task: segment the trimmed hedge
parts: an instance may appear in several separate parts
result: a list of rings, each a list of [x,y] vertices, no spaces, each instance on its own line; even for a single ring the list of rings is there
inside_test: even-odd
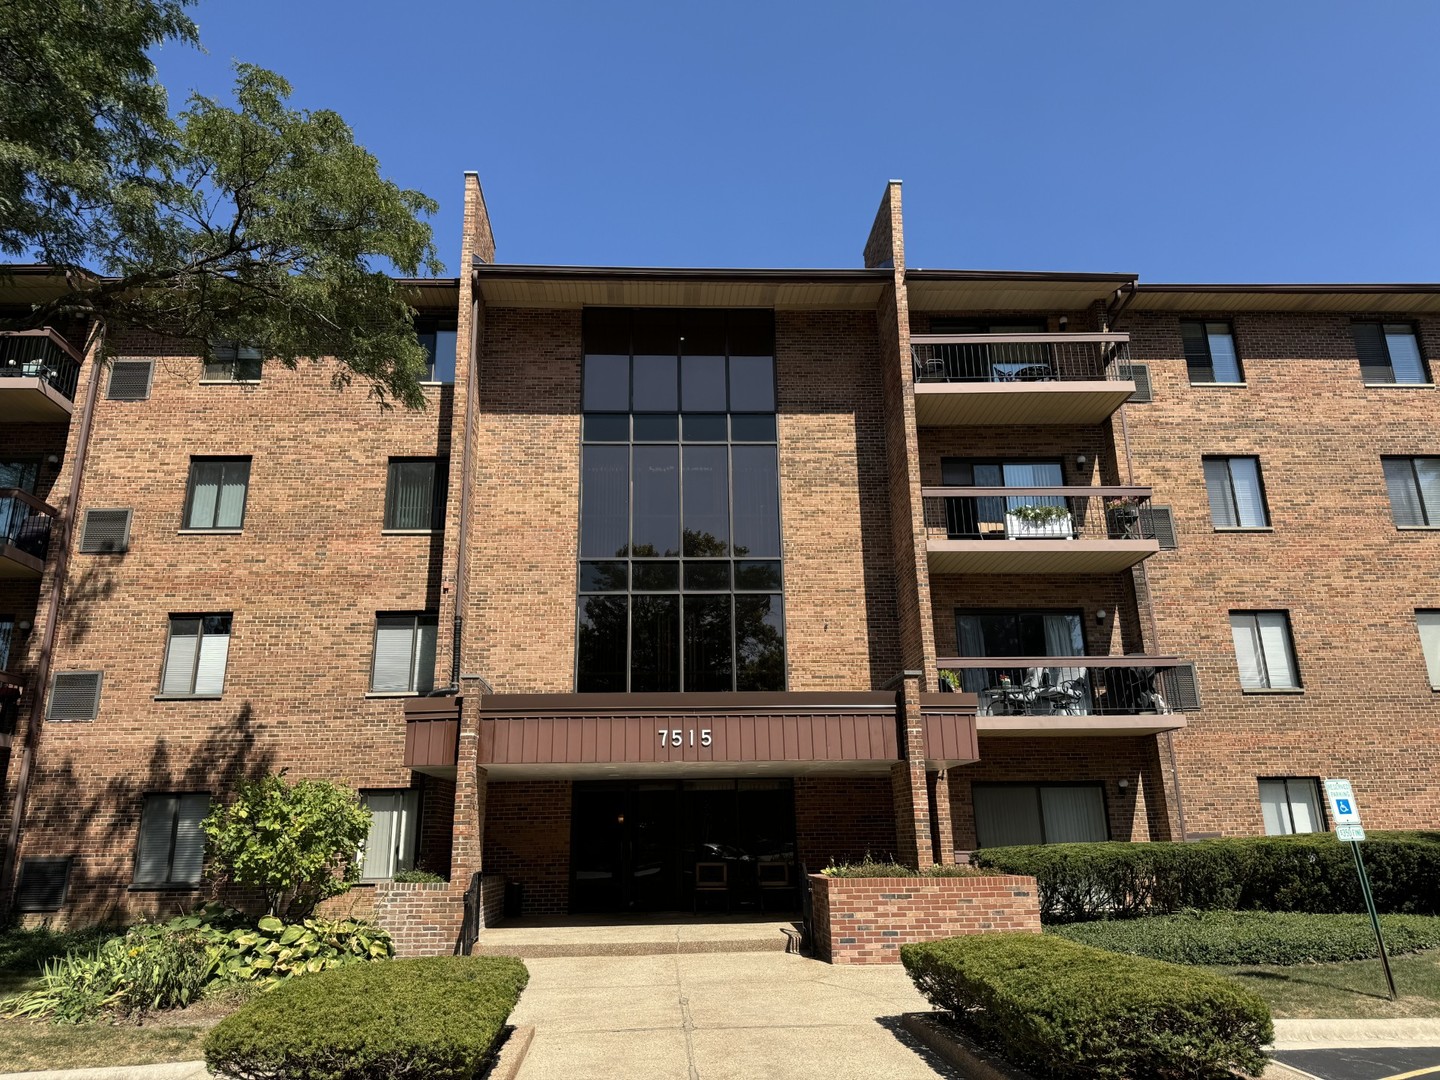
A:
[[[1044,922],[1067,922],[1215,909],[1343,913],[1364,911],[1350,850],[1328,833],[1285,837],[1226,838],[1194,842],[1086,843],[983,849],[972,853],[973,865],[1009,873],[1036,877]],[[1440,877],[1440,832],[1392,832],[1371,834],[1364,847],[1365,860],[1378,908],[1391,913],[1440,914],[1440,891],[1433,886]]]
[[[1052,926],[1045,932],[1110,951],[1189,965],[1209,965],[1330,963],[1375,958],[1376,940],[1367,915],[1210,911]],[[1440,917],[1413,915],[1384,915],[1381,920],[1387,948],[1393,955],[1440,947]]]
[[[1152,1077],[1167,1080],[1229,1080],[1234,1070],[1257,1076],[1267,1063],[1262,1047],[1274,1036],[1268,1007],[1261,999],[1229,979],[1177,965],[1107,952],[1050,935],[997,934],[959,937],[901,946],[902,961],[920,991],[937,1007],[948,1011],[960,1030],[995,1049],[1014,1064],[1053,1077],[1093,1078]]]
[[[207,1067],[214,1073],[244,1080],[471,1080],[486,1062],[529,976],[521,960],[505,957],[437,957],[352,965],[287,981],[218,1023],[203,1044]]]
[[[867,858],[858,862],[836,864],[832,862],[820,871],[823,876],[845,879],[868,878],[909,878],[913,877],[936,878],[966,878],[994,876],[999,872],[961,864],[934,864],[922,870],[898,863]]]

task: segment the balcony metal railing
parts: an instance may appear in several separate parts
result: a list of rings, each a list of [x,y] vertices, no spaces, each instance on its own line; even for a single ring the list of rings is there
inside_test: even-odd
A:
[[[1151,487],[922,487],[927,532],[950,539],[1101,540],[1147,540],[1156,538],[1150,510]]]
[[[1178,657],[1141,656],[1103,657],[1022,657],[942,658],[937,662],[941,672],[951,671],[958,686],[950,687],[942,674],[942,688],[977,694],[979,716],[1093,716],[1173,713],[1183,697],[1176,673],[1182,662]]]
[[[1129,334],[1108,333],[1065,333],[1057,334],[1009,334],[911,335],[915,381],[920,382],[1001,382],[1008,383],[1117,380],[1128,378]]]
[[[74,399],[81,363],[80,358],[60,334],[48,328],[33,330],[0,332],[0,377],[39,377],[69,400]]]
[[[52,524],[58,513],[56,509],[29,493],[13,488],[0,488],[0,545],[10,546],[39,560],[45,560]]]

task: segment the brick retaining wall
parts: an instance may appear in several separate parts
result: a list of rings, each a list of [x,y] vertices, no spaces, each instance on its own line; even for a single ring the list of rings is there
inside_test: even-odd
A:
[[[414,883],[382,882],[375,886],[375,917],[378,924],[391,935],[397,957],[452,955],[456,950],[463,921],[464,901],[464,884],[438,883]]]
[[[1009,931],[1040,932],[1039,903],[1035,878],[1007,875],[948,878],[861,878],[843,879],[811,875],[813,948],[816,957],[838,964],[897,963],[901,944],[960,935]]]

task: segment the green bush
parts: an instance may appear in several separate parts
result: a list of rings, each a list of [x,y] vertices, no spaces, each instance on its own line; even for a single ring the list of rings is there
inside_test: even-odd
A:
[[[529,976],[521,960],[504,957],[441,957],[348,966],[288,982],[247,1004],[215,1027],[205,1040],[206,1064],[212,1072],[241,1080],[471,1080],[484,1065]]]
[[[150,1011],[182,1007],[199,998],[205,985],[215,976],[215,962],[204,935],[193,929],[181,929],[166,925],[141,925],[100,943],[87,952],[72,952],[44,964],[40,987],[0,1002],[0,1011],[7,1015],[51,1019],[59,1023],[76,1023],[92,1020],[104,1012],[138,1016]]]
[[[819,872],[823,875],[834,878],[919,877],[931,877],[940,878],[990,876],[995,872],[961,864],[934,864],[922,870],[894,862],[877,860],[867,856],[862,861],[848,863],[831,863]]]
[[[418,869],[402,870],[395,873],[392,880],[398,883],[444,883],[447,879],[443,876],[428,870]]]
[[[1064,922],[1216,909],[1343,913],[1364,911],[1350,850],[1328,833],[1299,836],[1232,838],[1185,843],[1086,843],[983,849],[971,855],[974,865],[1004,872],[1036,877],[1043,921]],[[1378,907],[1392,913],[1440,914],[1440,892],[1432,884],[1440,878],[1440,832],[1371,833],[1363,851]]]
[[[370,829],[371,815],[353,790],[325,780],[286,781],[283,772],[254,781],[240,781],[233,804],[217,806],[200,825],[207,838],[206,849],[215,873],[241,886],[259,889],[264,894],[269,914],[294,920],[310,915],[321,900],[344,892],[360,879],[362,865],[359,853]]]
[[[1315,915],[1298,913],[1207,911],[1118,920],[1075,923],[1047,928],[1047,933],[1115,952],[1192,965],[1207,965],[1332,963],[1376,957],[1376,940],[1368,916],[1344,914]],[[1386,915],[1380,920],[1388,949],[1393,955],[1440,947],[1440,917],[1412,915]]]
[[[1102,1078],[1152,1077],[1167,1080],[1230,1080],[1232,1069],[1257,1076],[1267,1062],[1262,1046],[1274,1036],[1269,1010],[1261,999],[1229,979],[1180,966],[1103,951],[1049,935],[993,933],[902,945],[901,960],[918,988],[937,1007],[948,1011],[960,1030],[996,1050],[1015,1064],[1053,1077]]]
[[[312,918],[288,924],[269,915],[253,923],[234,912],[211,910],[171,921],[171,927],[196,929],[204,935],[214,960],[215,978],[222,981],[257,981],[267,985],[300,974],[311,974],[352,962],[390,958],[394,951],[388,934],[374,925],[353,919],[335,920]]]

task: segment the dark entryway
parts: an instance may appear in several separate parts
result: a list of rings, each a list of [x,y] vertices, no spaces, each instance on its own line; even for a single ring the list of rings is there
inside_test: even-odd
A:
[[[716,911],[789,911],[798,906],[793,789],[788,778],[577,783],[572,791],[571,912]]]

